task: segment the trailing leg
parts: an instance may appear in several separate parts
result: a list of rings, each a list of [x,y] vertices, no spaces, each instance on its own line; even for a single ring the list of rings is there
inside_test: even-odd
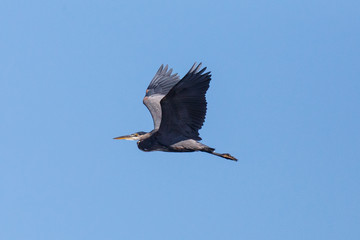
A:
[[[221,153],[223,154],[217,153],[214,151],[216,149],[212,148],[208,147],[208,148],[201,150],[201,151],[209,153],[223,158],[235,161],[237,161],[237,159],[229,154],[230,153]]]

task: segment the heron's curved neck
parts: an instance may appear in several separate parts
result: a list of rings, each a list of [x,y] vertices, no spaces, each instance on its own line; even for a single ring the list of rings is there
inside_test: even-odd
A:
[[[141,141],[148,138],[152,135],[152,131],[147,133],[146,133],[138,137],[140,138],[137,140]]]

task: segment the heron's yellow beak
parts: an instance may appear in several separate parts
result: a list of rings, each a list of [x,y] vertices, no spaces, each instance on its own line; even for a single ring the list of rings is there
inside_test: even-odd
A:
[[[113,139],[118,140],[133,140],[134,137],[131,135],[125,135],[127,136],[122,136],[113,138]]]
[[[128,135],[117,137],[113,139],[120,140],[138,140],[142,137],[141,136],[145,134],[145,132],[138,132]]]
[[[137,132],[137,133],[132,134],[118,137],[117,137],[113,139],[120,140],[139,140],[139,139],[141,135]]]

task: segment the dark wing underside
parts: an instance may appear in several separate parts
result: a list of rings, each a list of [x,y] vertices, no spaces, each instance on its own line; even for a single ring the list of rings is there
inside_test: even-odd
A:
[[[161,123],[162,113],[160,103],[161,100],[170,90],[180,79],[177,74],[171,74],[173,69],[168,69],[168,65],[165,66],[161,65],[161,66],[150,83],[146,91],[146,94],[143,100],[143,102],[151,113],[154,123],[154,129],[158,129]]]
[[[197,140],[201,140],[198,131],[202,126],[204,122],[207,108],[207,104],[205,96],[207,90],[208,90],[211,77],[210,72],[204,73],[206,67],[199,71],[201,64],[201,62],[197,67],[195,63],[188,73],[178,82],[160,102],[162,111],[162,119],[158,133],[164,135],[169,135],[173,134],[185,136],[185,137]]]

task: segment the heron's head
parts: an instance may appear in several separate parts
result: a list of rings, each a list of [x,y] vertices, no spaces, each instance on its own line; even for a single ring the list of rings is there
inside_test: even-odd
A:
[[[113,139],[120,140],[140,140],[141,136],[145,135],[147,133],[145,132],[142,131],[138,132],[128,135],[117,137],[116,137]]]

